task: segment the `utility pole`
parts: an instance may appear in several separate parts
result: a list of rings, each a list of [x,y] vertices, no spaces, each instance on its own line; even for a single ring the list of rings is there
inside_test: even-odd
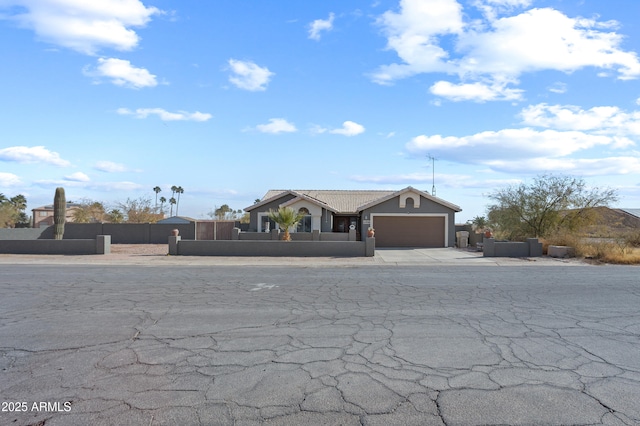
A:
[[[429,153],[428,157],[432,162],[432,196],[436,197],[435,178],[435,161],[438,159],[436,158],[430,154]]]

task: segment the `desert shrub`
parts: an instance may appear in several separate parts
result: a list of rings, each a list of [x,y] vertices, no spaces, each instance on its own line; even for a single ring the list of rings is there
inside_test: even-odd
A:
[[[599,259],[600,261],[608,263],[621,264],[629,265],[636,264],[640,264],[640,249],[636,248],[632,248],[622,251],[617,251],[615,250],[604,254],[602,258]]]
[[[636,231],[634,232],[630,232],[625,235],[625,240],[627,244],[633,247],[640,247],[640,231]]]
[[[543,243],[543,252],[545,255],[548,251],[548,245],[565,246],[573,247],[575,250],[576,256],[581,257],[589,257],[589,255],[585,255],[585,250],[589,250],[584,240],[574,233],[565,231],[557,231],[547,237],[539,240]]]
[[[640,264],[640,249],[632,246],[627,243],[624,238],[615,238],[617,239],[598,240],[584,240],[580,247],[580,256],[586,258],[595,260],[599,262],[617,264],[626,264],[624,265]]]

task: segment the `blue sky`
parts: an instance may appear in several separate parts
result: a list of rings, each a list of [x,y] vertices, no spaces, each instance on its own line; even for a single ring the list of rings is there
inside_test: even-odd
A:
[[[88,199],[111,205],[129,198],[155,197],[152,187],[161,186],[161,195],[170,198],[172,185],[184,187],[179,214],[203,219],[217,205],[245,208],[270,189],[401,189],[409,185],[431,193],[434,175],[436,195],[463,208],[456,218],[459,223],[485,213],[487,192],[549,172],[583,177],[589,185],[618,189],[619,207],[640,208],[640,3],[636,0],[501,0],[239,1],[163,0],[0,0],[0,99],[0,191],[7,196],[25,194],[31,208],[52,202],[56,186],[65,186],[68,201]]]

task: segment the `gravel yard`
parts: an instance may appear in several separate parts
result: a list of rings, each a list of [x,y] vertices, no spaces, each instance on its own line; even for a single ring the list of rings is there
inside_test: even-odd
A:
[[[166,255],[168,252],[168,244],[111,244],[111,253],[114,254],[137,255]]]

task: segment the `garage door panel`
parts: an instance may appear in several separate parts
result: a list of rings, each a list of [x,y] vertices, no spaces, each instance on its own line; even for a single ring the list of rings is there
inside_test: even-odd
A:
[[[424,217],[414,216],[408,217],[400,216],[375,216],[373,225],[375,229],[376,247],[444,247],[445,243],[445,217]]]

